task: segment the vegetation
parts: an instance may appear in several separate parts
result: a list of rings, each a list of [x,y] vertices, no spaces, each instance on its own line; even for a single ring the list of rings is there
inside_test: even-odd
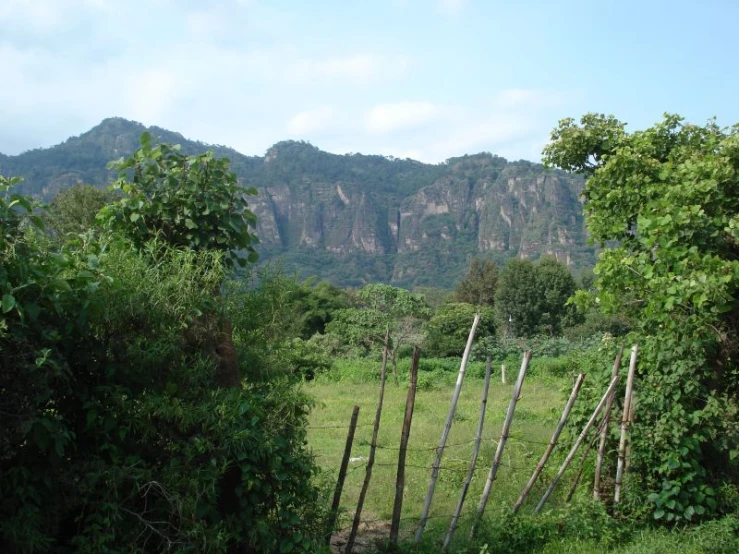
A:
[[[568,268],[551,257],[544,257],[536,263],[526,260],[512,260],[501,270],[495,297],[495,306],[497,325],[502,332],[513,337],[530,337],[540,333],[555,336],[560,335],[563,328],[579,322],[575,309],[567,304],[567,300],[577,289],[576,283]]]
[[[435,552],[454,508],[471,452],[486,358],[509,368],[509,383],[493,378],[482,452],[462,522],[467,526],[493,452],[522,351],[534,354],[484,527],[474,540],[458,532],[455,547],[459,552],[735,552],[739,546],[739,340],[739,129],[687,125],[675,115],[646,131],[631,133],[616,119],[592,114],[559,123],[545,152],[548,163],[587,177],[583,193],[590,232],[602,250],[594,273],[580,272],[579,280],[556,258],[476,257],[478,229],[498,229],[491,213],[417,215],[436,210],[450,181],[473,191],[479,178],[492,186],[539,175],[538,166],[485,155],[459,157],[437,167],[375,156],[334,156],[300,142],[279,143],[259,160],[198,153],[141,137],[140,148],[109,166],[119,172],[112,193],[80,184],[58,195],[48,208],[18,193],[21,181],[0,176],[0,550],[11,552],[235,552],[325,552],[325,492],[332,488],[351,406],[362,406],[351,469],[362,469],[369,445],[369,421],[375,408],[381,353],[390,361],[397,386],[387,388],[375,475],[363,516],[380,528],[390,516],[397,446],[413,345],[422,345],[402,526],[406,537],[414,530],[447,402],[475,312],[482,315],[443,465],[426,538],[418,545],[400,544],[399,551]],[[618,506],[593,501],[586,485],[567,503],[571,469],[542,515],[509,512],[550,436],[574,375],[588,374],[563,437],[532,496],[540,494],[609,381],[612,361],[621,343],[639,345],[636,410],[624,499]],[[268,266],[256,269],[259,200],[245,185],[280,187],[290,197],[340,188],[340,197],[315,201],[345,227],[324,227],[312,248],[289,254],[358,287],[355,291],[312,279],[300,282]],[[345,251],[342,268],[324,246],[353,227],[356,216],[374,230],[395,221],[398,233],[357,237],[383,252]],[[287,251],[303,221],[278,215],[269,224],[282,233],[270,252]],[[339,526],[347,525],[363,474],[350,470]],[[394,251],[386,245],[406,241],[431,247]],[[430,285],[410,290],[378,282],[392,275],[396,283]],[[607,451],[614,452],[619,434],[614,424],[607,435]],[[614,418],[622,417],[623,381],[616,396]],[[583,483],[593,478],[593,458],[584,460]],[[539,221],[527,237],[551,232]],[[604,478],[604,498],[611,498],[612,477]],[[412,219],[391,217],[400,205]],[[614,456],[607,456],[606,474],[614,474]],[[560,206],[570,197],[563,193],[550,199]]]
[[[410,288],[421,286],[453,289],[475,257],[484,257],[501,266],[509,259],[518,256],[534,258],[541,254],[540,245],[549,244],[569,256],[575,268],[591,267],[594,261],[593,249],[587,245],[578,197],[583,179],[560,171],[546,171],[541,164],[508,160],[485,153],[459,157],[434,165],[406,159],[361,154],[335,155],[304,142],[286,141],[275,144],[262,156],[244,156],[230,148],[191,141],[174,132],[112,117],[82,135],[51,148],[34,150],[14,156],[0,156],[0,173],[25,177],[15,191],[49,202],[60,192],[82,181],[102,189],[118,177],[118,167],[105,168],[110,159],[129,158],[139,146],[139,136],[147,130],[155,140],[181,145],[181,154],[194,157],[209,149],[215,159],[230,158],[230,167],[243,189],[255,188],[261,193],[249,201],[251,210],[259,216],[260,245],[253,245],[260,255],[260,264],[279,260],[286,273],[330,281],[336,285],[358,287],[379,282]],[[448,205],[448,212],[426,211],[427,205]],[[512,192],[509,182],[521,183]],[[559,236],[568,237],[561,245]]]
[[[662,122],[644,131],[627,133],[624,124],[613,118],[589,113],[578,123],[564,119],[552,133],[552,142],[545,151],[547,161],[564,169],[582,173],[589,177],[584,191],[588,225],[594,240],[602,244],[619,242],[601,253],[595,272],[598,276],[596,298],[604,311],[627,314],[633,323],[633,339],[640,343],[638,409],[633,446],[635,468],[641,476],[653,517],[670,521],[692,521],[730,510],[719,497],[719,490],[736,490],[739,480],[739,299],[739,128],[722,129],[712,122],[703,127],[687,124],[678,116],[666,115]],[[577,299],[586,305],[590,298],[583,292]]]
[[[467,274],[458,284],[454,293],[454,300],[461,303],[465,303],[477,306],[493,306],[494,302],[498,278],[498,267],[490,260],[481,260],[474,258],[471,263]]]
[[[328,331],[344,338],[347,342],[370,350],[374,347],[381,346],[389,356],[396,382],[398,378],[397,363],[399,349],[415,335],[420,335],[420,323],[431,315],[431,310],[422,296],[388,285],[375,284],[365,286],[356,293],[355,307],[337,311],[332,322],[327,325]]]
[[[311,401],[299,391],[290,364],[274,363],[288,358],[289,328],[275,329],[273,321],[287,315],[278,311],[286,294],[275,280],[250,290],[228,286],[229,257],[224,246],[207,238],[204,227],[176,226],[186,215],[198,223],[202,214],[217,222],[233,217],[235,207],[218,194],[235,181],[207,157],[198,159],[200,193],[196,196],[212,213],[185,214],[177,211],[194,205],[190,196],[171,206],[167,183],[183,183],[181,160],[165,145],[149,150],[145,136],[143,148],[133,157],[142,161],[159,153],[163,156],[152,189],[143,180],[122,187],[126,195],[102,213],[126,216],[127,222],[108,217],[112,232],[96,231],[60,246],[45,239],[38,206],[9,191],[17,180],[0,180],[0,296],[3,300],[0,321],[0,393],[4,401],[0,415],[0,548],[10,552],[228,551],[238,547],[253,551],[313,551],[321,530],[313,461],[304,447],[306,419]],[[252,380],[222,379],[228,365],[223,321],[232,321],[237,360]],[[232,225],[232,233],[248,233],[248,211]],[[259,339],[270,331],[282,336],[265,348]],[[239,189],[234,188],[233,203],[243,202]],[[263,307],[247,315],[233,309]],[[236,237],[236,244],[248,244],[249,237]],[[149,166],[139,176],[150,176],[154,169]],[[144,218],[149,227],[132,226]]]

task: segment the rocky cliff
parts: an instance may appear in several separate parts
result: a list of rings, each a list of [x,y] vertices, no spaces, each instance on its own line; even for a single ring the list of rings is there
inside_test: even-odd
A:
[[[579,193],[583,185],[580,178],[525,161],[512,162],[486,153],[454,158],[437,165],[377,156],[328,154],[307,143],[289,141],[276,144],[263,157],[243,155],[229,148],[190,141],[176,133],[153,127],[149,132],[165,141],[179,143],[187,153],[211,149],[232,160],[232,166],[243,184],[256,187],[260,194],[249,201],[258,218],[257,232],[263,261],[279,260],[286,270],[330,279],[337,283],[356,285],[375,280],[401,284],[450,287],[464,272],[472,256],[481,255],[501,262],[513,256],[532,258],[549,253],[575,268],[593,264],[593,251],[586,243]],[[144,126],[118,118],[106,120],[87,133],[52,148],[27,152],[17,156],[0,156],[0,173],[25,177],[22,191],[49,200],[60,190],[80,181],[103,186],[113,177],[105,169],[107,162],[133,152]]]

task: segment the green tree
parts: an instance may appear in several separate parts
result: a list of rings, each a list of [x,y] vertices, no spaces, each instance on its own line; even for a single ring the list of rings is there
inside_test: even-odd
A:
[[[295,290],[293,300],[296,309],[300,315],[300,336],[304,339],[308,339],[317,333],[324,333],[326,325],[332,320],[336,311],[350,307],[348,294],[342,289],[326,281],[314,285],[313,279],[308,279]]]
[[[539,332],[544,331],[553,336],[561,335],[562,329],[580,323],[582,319],[574,306],[567,303],[569,299],[577,289],[576,281],[567,267],[550,256],[544,256],[536,263],[536,270],[541,302],[541,312],[539,326]]]
[[[69,233],[78,234],[87,230],[93,226],[97,215],[102,208],[112,202],[116,198],[112,193],[87,184],[77,184],[70,188],[59,192],[52,202],[49,208],[49,213],[46,218],[46,228],[57,236],[61,238]]]
[[[537,333],[542,309],[542,301],[536,267],[530,260],[512,259],[503,268],[499,277],[495,300],[496,326],[500,334],[514,337],[531,336]]]
[[[105,208],[99,215],[100,220],[113,230],[122,232],[139,246],[159,235],[166,243],[174,246],[227,252],[226,263],[245,267],[247,261],[256,261],[257,255],[253,245],[258,241],[251,230],[256,224],[256,217],[248,208],[246,196],[258,194],[255,188],[244,189],[239,186],[235,174],[229,170],[230,161],[226,158],[216,158],[212,152],[191,156],[180,154],[178,146],[163,143],[153,146],[150,133],[146,132],[141,135],[141,146],[131,157],[113,162],[108,167],[120,171],[120,176],[113,186],[124,194],[116,203]]]
[[[587,113],[578,123],[571,119],[561,120],[544,152],[546,163],[588,176],[584,192],[588,229],[593,240],[605,247],[595,268],[598,305],[607,312],[620,312],[632,317],[635,338],[641,346],[637,385],[639,401],[633,443],[634,463],[646,485],[655,519],[687,520],[722,509],[715,496],[716,484],[739,483],[739,301],[739,126],[723,130],[713,121],[704,126],[688,125],[678,116],[667,114],[662,122],[643,131],[627,133],[624,124],[612,117]],[[592,301],[584,291],[577,296],[582,305]]]
[[[496,264],[492,261],[487,259],[481,260],[475,256],[471,262],[469,269],[464,279],[458,284],[454,294],[454,300],[457,302],[471,304],[477,306],[493,306],[495,298],[496,288],[498,280],[498,269]]]
[[[494,335],[495,331],[494,318],[494,310],[488,306],[481,307],[466,303],[448,303],[441,306],[426,324],[426,337],[424,341],[424,350],[429,356],[448,357],[457,357],[463,354],[474,317],[476,313],[480,312],[482,317],[476,333],[476,340]]]
[[[387,349],[392,364],[394,379],[398,382],[397,363],[397,355],[400,347],[415,337],[419,343],[422,336],[421,323],[431,316],[431,310],[423,296],[387,284],[369,284],[356,292],[355,307],[337,311],[333,320],[327,326],[327,330],[342,337],[350,343],[362,345],[368,348],[379,345]]]

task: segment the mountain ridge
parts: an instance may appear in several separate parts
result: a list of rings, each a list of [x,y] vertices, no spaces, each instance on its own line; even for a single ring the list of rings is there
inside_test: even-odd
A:
[[[108,162],[134,152],[141,132],[149,131],[157,140],[179,144],[187,155],[208,150],[231,159],[232,168],[244,186],[254,186],[260,194],[248,200],[258,219],[257,231],[263,261],[278,260],[286,270],[326,278],[342,285],[358,285],[376,280],[407,286],[452,286],[459,279],[473,256],[488,257],[500,263],[511,257],[535,258],[548,253],[576,269],[594,264],[594,249],[587,245],[580,199],[582,178],[523,160],[510,161],[486,152],[450,158],[441,164],[427,164],[414,160],[367,154],[331,154],[307,142],[290,140],[275,143],[261,156],[247,156],[230,147],[189,140],[179,133],[119,118],[107,118],[90,130],[50,148],[30,150],[14,156],[0,155],[0,173],[25,177],[18,191],[49,201],[61,190],[81,181],[103,187],[115,176],[105,168]]]

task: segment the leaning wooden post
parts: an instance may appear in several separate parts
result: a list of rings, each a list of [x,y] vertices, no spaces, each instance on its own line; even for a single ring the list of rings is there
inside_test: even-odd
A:
[[[406,455],[414,407],[417,384],[418,367],[421,352],[419,348],[415,345],[413,352],[412,360],[410,370],[410,380],[407,398],[403,425],[400,442],[395,496],[389,540],[391,544],[397,545],[402,507],[404,488],[405,466]]]
[[[627,473],[629,470],[631,462],[631,441],[627,441],[625,455],[624,473]],[[635,400],[633,391],[632,390],[632,395],[630,405],[629,422],[629,426],[632,426],[634,423],[635,412],[635,408],[636,398]]]
[[[588,442],[587,446],[583,452],[580,462],[578,471],[568,494],[565,500],[566,503],[569,503],[574,495],[583,475],[586,463],[587,457],[597,441],[600,434],[604,427],[607,426],[607,418],[604,416],[597,428],[594,436],[592,440]]]
[[[593,491],[593,497],[600,500],[600,485],[602,468],[605,457],[605,451],[607,442],[609,426],[608,424],[610,419],[615,394],[610,396],[605,407],[604,420],[606,422],[601,433],[597,456],[594,478]],[[612,379],[619,374],[624,347],[622,345],[619,350],[613,364],[612,375]]]
[[[502,460],[503,451],[508,437],[510,428],[522,387],[525,376],[531,357],[531,351],[525,351],[521,366],[508,408],[497,447],[492,465],[488,475],[481,499],[477,509],[470,533],[470,539],[474,536],[477,527],[482,517],[499,467]]]
[[[605,393],[596,407],[591,417],[584,427],[582,431],[559,470],[553,479],[534,511],[534,514],[538,514],[541,510],[574,457],[587,434],[602,410],[607,400],[608,396],[612,394],[618,381],[618,377],[614,377]]]
[[[360,493],[354,518],[351,530],[345,549],[345,553],[351,553],[353,548],[361,518],[362,508],[371,479],[372,472],[375,456],[383,403],[387,371],[388,346],[389,338],[389,328],[387,329],[385,339],[382,360],[379,396],[369,453],[365,477]]]
[[[358,418],[359,410],[359,406],[355,405],[352,412],[343,456],[335,489],[327,527],[326,540],[327,544],[330,544],[331,537],[336,523],[341,497],[346,476]]]
[[[513,514],[517,513],[542,472],[544,467],[556,445],[560,435],[569,416],[572,408],[581,388],[583,382],[585,378],[585,374],[579,374],[576,380],[568,400],[565,406],[556,428],[545,451],[538,463],[531,477],[513,507]]]
[[[427,522],[441,463],[441,458],[445,448],[446,442],[453,420],[453,418],[460,393],[476,330],[481,318],[481,313],[475,313],[474,320],[469,335],[461,363],[455,388],[445,424],[436,453],[435,461],[432,467],[432,471],[428,490],[423,507],[418,527],[415,536],[415,543],[419,543],[422,537],[425,526]]]
[[[460,497],[452,518],[449,529],[447,533],[443,544],[442,551],[447,552],[451,542],[453,535],[456,530],[465,499],[476,468],[476,463],[479,453],[481,442],[485,416],[487,400],[491,375],[492,362],[490,356],[487,357],[484,383],[482,393],[480,415],[478,423],[472,456],[467,474],[464,481]]]
[[[621,488],[624,471],[625,451],[627,435],[630,419],[632,392],[633,394],[633,384],[638,354],[638,344],[632,347],[624,401],[618,455],[617,469],[614,496],[614,506],[619,505],[621,494]]]

